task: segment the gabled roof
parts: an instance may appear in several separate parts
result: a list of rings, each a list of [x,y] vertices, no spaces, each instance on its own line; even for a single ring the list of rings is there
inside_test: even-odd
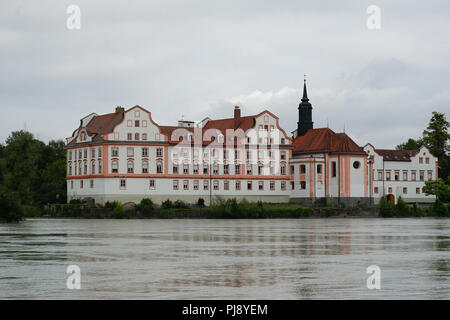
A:
[[[411,161],[411,157],[415,156],[419,151],[420,150],[401,150],[381,149],[375,149],[375,151],[378,155],[382,156],[385,161]]]
[[[111,133],[116,125],[121,122],[124,116],[124,112],[119,112],[115,113],[112,113],[96,116],[93,117],[86,127],[89,132],[93,133],[97,133],[104,134]]]
[[[366,154],[362,147],[358,146],[346,133],[336,133],[328,128],[319,128],[317,129],[310,129],[302,136],[297,136],[293,142],[294,148],[293,153],[295,154],[324,152],[333,153]]]

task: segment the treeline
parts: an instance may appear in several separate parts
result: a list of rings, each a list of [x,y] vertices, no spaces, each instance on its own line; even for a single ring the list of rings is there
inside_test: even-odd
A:
[[[12,221],[21,219],[27,207],[40,208],[49,203],[65,203],[67,198],[66,185],[65,179],[66,175],[66,153],[64,149],[65,143],[61,140],[55,141],[51,141],[47,144],[35,138],[32,133],[23,130],[14,132],[6,139],[5,145],[0,144],[0,220]]]

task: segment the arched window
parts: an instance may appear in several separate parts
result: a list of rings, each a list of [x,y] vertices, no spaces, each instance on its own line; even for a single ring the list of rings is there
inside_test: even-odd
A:
[[[98,160],[98,173],[101,174],[103,173],[102,164],[102,160],[100,160],[102,159]]]
[[[112,171],[112,173],[118,173],[118,162],[117,160],[113,160],[112,163],[112,167],[111,165]]]
[[[283,162],[280,167],[280,171],[281,175],[286,175],[286,166]]]
[[[142,173],[148,173],[148,161],[143,161],[142,164]]]
[[[95,174],[95,161],[92,161],[91,166],[91,174]]]
[[[157,171],[157,173],[163,173],[163,166],[161,161],[158,161],[156,165]]]
[[[84,175],[87,175],[87,163],[88,162],[84,161]]]
[[[72,175],[72,164],[73,163],[69,162],[69,175]]]
[[[133,161],[129,160],[127,163],[127,172],[129,173],[133,173],[134,171],[134,165]]]

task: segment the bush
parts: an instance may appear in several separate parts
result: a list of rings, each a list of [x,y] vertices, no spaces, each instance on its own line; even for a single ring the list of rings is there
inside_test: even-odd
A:
[[[177,208],[187,208],[189,207],[188,204],[183,201],[179,200],[176,200],[174,203],[174,207]]]
[[[115,218],[126,218],[125,213],[125,212],[122,205],[119,202],[115,201],[114,202],[114,207],[112,213],[112,217]]]
[[[3,220],[7,222],[20,221],[23,217],[23,212],[22,207],[17,194],[8,190],[2,188],[0,191],[0,220]]]
[[[153,201],[151,199],[147,198],[143,198],[137,206],[137,208],[145,213],[149,213],[153,211],[154,207]]]
[[[168,199],[162,203],[161,208],[164,209],[170,209],[174,207],[174,205],[170,199]]]
[[[82,203],[80,199],[73,199],[69,201],[69,204],[81,204]]]
[[[380,215],[383,217],[393,217],[395,213],[395,207],[392,203],[388,201],[384,198],[381,198],[379,203]]]
[[[23,213],[24,217],[39,217],[43,214],[43,210],[41,208],[33,206],[27,205],[23,205],[22,208]]]
[[[398,216],[410,216],[411,210],[411,209],[401,197],[399,197],[397,203],[395,207],[395,210]]]
[[[436,216],[443,217],[447,216],[448,214],[448,209],[446,205],[439,199],[436,199],[436,200],[431,208],[432,214]]]
[[[201,208],[205,207],[205,200],[203,198],[199,198],[197,202],[197,206],[201,207]]]

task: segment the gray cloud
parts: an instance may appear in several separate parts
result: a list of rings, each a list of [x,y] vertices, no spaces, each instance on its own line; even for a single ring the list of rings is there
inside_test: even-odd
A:
[[[331,128],[341,132],[345,124],[346,131],[361,145],[369,141],[380,147],[392,147],[412,136],[418,137],[426,125],[432,110],[450,111],[450,92],[448,88],[450,49],[448,12],[450,8],[448,1],[385,1],[375,3],[381,7],[382,29],[370,32],[366,27],[368,1],[153,1],[149,2],[139,1],[1,1],[0,8],[0,106],[2,111],[0,140],[4,140],[10,131],[26,127],[45,140],[68,137],[84,115],[93,112],[102,113],[111,112],[117,104],[129,107],[138,104],[148,108],[159,124],[174,124],[183,113],[187,118],[198,119],[208,116],[215,118],[231,116],[233,104],[242,104],[244,114],[256,113],[268,108],[277,114],[283,127],[290,132],[295,128],[303,73],[308,73],[309,95],[313,104],[315,126],[326,126],[328,120]],[[72,31],[66,30],[66,7],[71,4],[80,5],[82,15],[82,30]]]

